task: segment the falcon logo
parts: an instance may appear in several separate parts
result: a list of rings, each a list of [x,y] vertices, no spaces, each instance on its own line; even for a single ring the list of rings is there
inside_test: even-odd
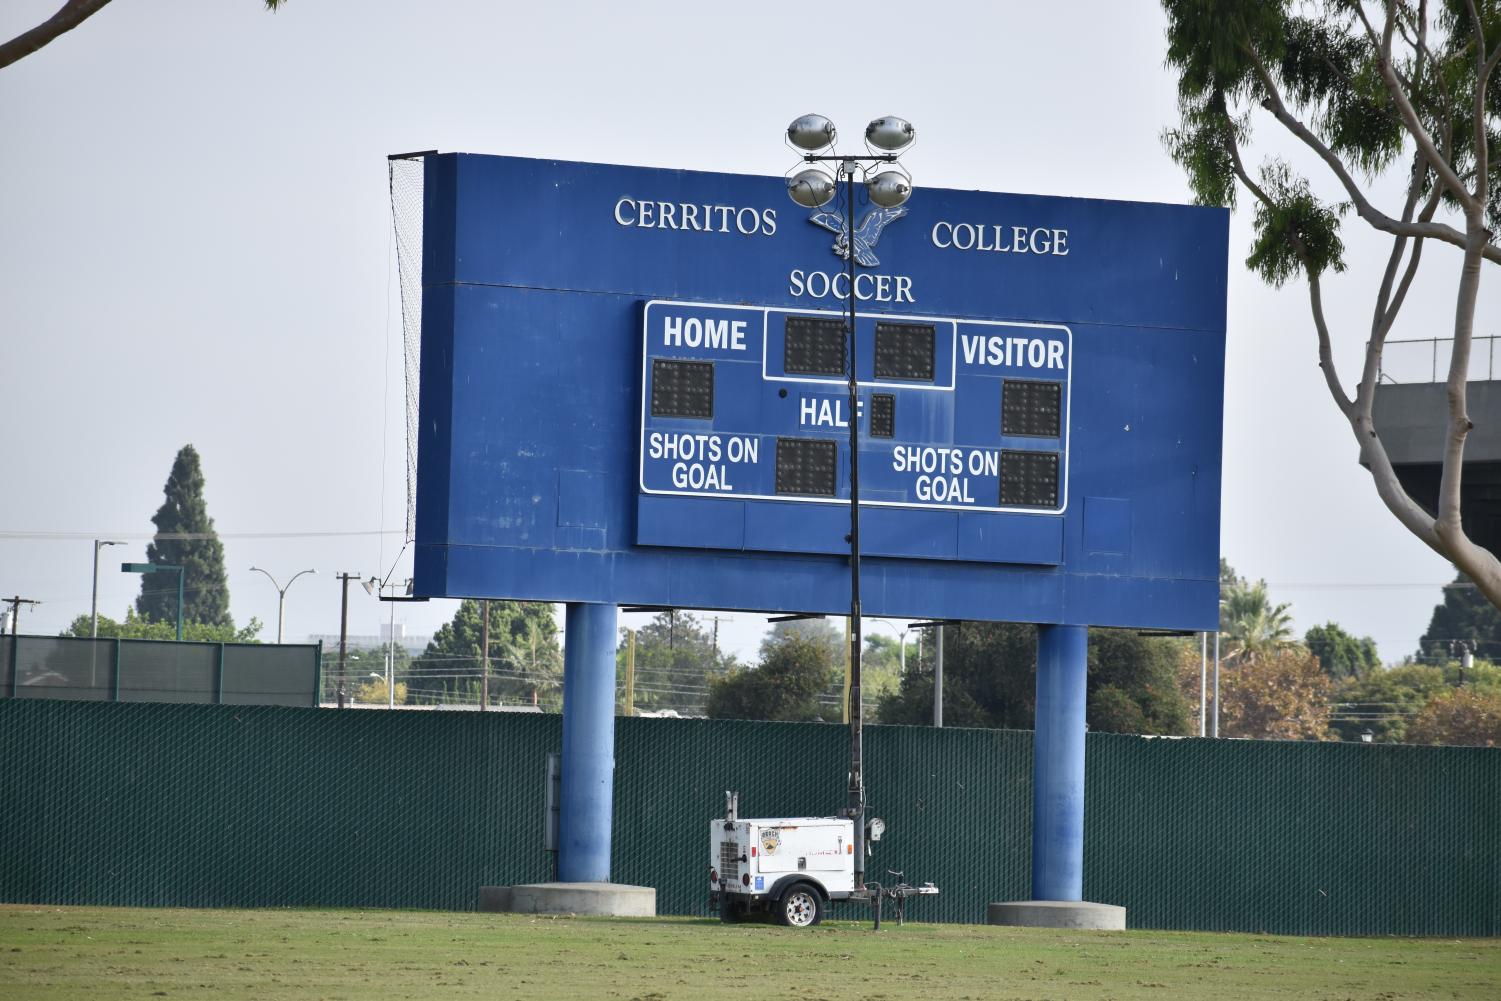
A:
[[[854,231],[854,250],[855,260],[861,267],[876,268],[880,263],[873,250],[884,228],[890,223],[907,214],[906,207],[886,208],[873,206],[860,220]],[[818,210],[811,215],[809,221],[837,235],[832,249],[839,258],[847,260],[849,256],[847,224],[843,213]]]

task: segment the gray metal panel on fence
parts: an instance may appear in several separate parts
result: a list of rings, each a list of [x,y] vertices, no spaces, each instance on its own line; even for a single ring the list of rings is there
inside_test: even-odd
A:
[[[101,640],[26,636],[20,638],[15,664],[15,690],[18,698],[35,698],[108,701],[114,698],[113,640]]]
[[[219,645],[214,643],[181,643],[169,641],[121,640],[119,702],[163,702],[196,703],[217,701]]]
[[[311,706],[317,704],[315,689],[318,649],[315,645],[299,646],[281,645],[229,644],[224,647],[222,703],[294,706]]]
[[[0,699],[11,695],[12,674],[11,649],[12,639],[8,635],[0,636]]]

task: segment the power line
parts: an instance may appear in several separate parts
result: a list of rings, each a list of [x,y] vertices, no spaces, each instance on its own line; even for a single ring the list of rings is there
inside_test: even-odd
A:
[[[357,537],[404,534],[397,530],[371,529],[367,530],[267,532],[162,533],[77,531],[0,531],[0,539],[40,541],[84,541],[100,538],[147,541],[202,541],[214,539],[283,539]]]

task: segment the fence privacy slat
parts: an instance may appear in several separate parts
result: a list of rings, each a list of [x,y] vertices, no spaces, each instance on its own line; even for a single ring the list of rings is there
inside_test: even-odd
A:
[[[246,705],[188,705],[0,699],[0,902],[223,907],[318,906],[472,909],[481,887],[551,879],[551,856],[543,849],[547,753],[561,747],[561,717],[541,714],[301,709]],[[1085,898],[1125,905],[1133,927],[1254,931],[1291,934],[1501,935],[1501,749],[1132,737],[1091,733],[1087,742]],[[839,725],[626,718],[617,720],[612,877],[657,888],[661,914],[706,914],[709,822],[723,811],[723,790],[738,789],[743,816],[830,814],[844,804],[847,731]],[[936,882],[943,893],[911,904],[913,920],[983,922],[987,902],[1029,898],[1032,752],[1030,732],[876,726],[865,734],[870,806],[888,825],[868,868]]]

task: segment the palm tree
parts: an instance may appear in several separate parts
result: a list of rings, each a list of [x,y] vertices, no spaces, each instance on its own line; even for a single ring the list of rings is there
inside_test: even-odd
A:
[[[1252,584],[1238,582],[1222,586],[1221,609],[1221,630],[1232,649],[1226,659],[1251,658],[1285,648],[1295,642],[1289,603],[1271,605],[1264,580]]]

